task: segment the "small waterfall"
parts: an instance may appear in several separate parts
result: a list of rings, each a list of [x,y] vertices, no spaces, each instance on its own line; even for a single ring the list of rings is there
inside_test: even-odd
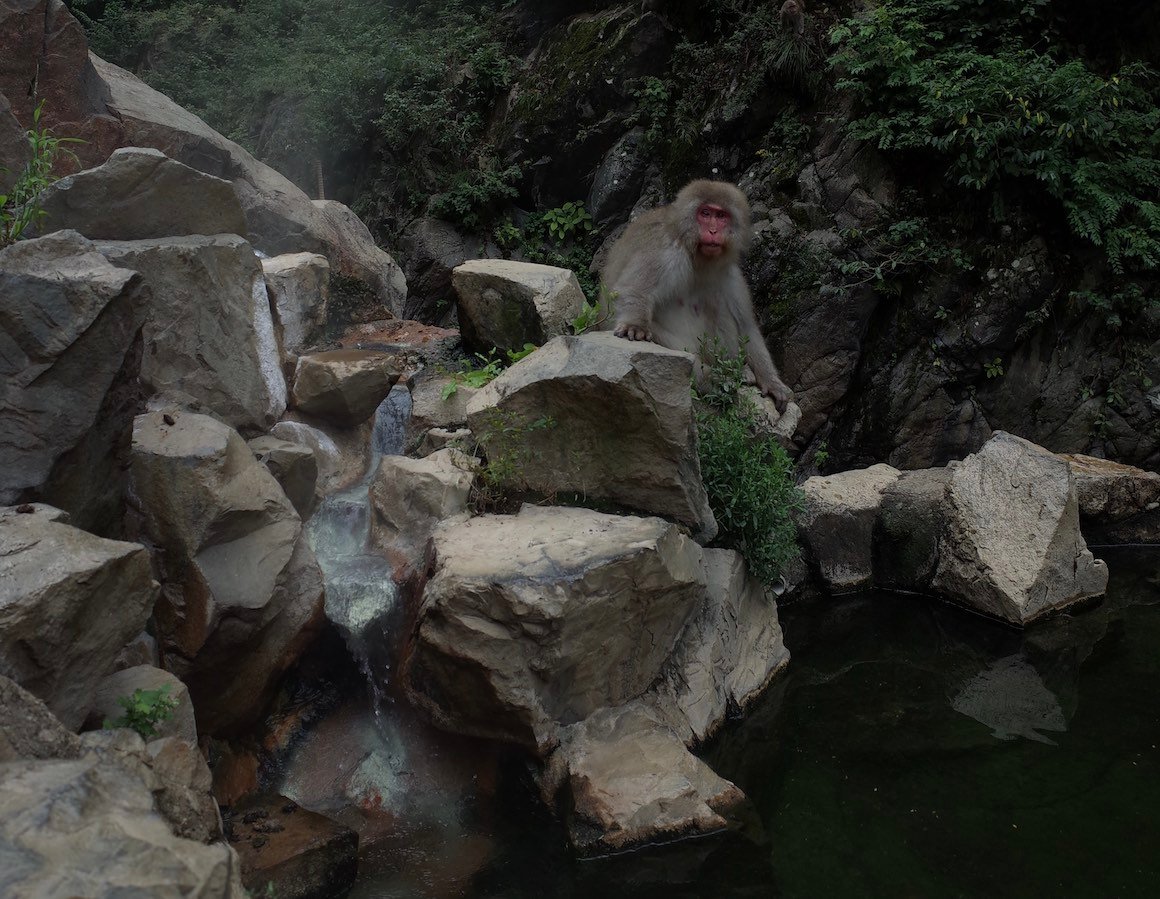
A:
[[[389,673],[387,622],[399,599],[391,564],[369,546],[370,530],[369,487],[383,455],[401,453],[403,446],[406,426],[411,410],[410,394],[405,386],[396,386],[376,411],[371,440],[371,459],[366,473],[358,484],[325,498],[307,524],[307,537],[320,565],[326,586],[325,612],[329,620],[338,626],[372,686],[376,708],[381,705],[383,684]]]

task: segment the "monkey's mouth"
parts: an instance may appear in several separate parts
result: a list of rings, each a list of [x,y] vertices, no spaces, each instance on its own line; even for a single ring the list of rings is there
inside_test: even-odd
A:
[[[713,243],[701,242],[698,248],[701,255],[712,258],[718,257],[723,253],[724,249],[723,245],[718,243]]]

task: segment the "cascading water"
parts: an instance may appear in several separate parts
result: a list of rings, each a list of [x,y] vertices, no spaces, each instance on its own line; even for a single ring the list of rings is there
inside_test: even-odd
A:
[[[356,485],[325,498],[307,524],[307,536],[324,576],[326,588],[326,615],[340,630],[371,684],[378,709],[382,701],[382,683],[388,673],[386,621],[395,607],[398,597],[391,564],[380,554],[369,548],[370,528],[369,488],[383,455],[398,454],[403,448],[405,429],[411,410],[410,394],[406,386],[396,386],[376,410],[371,440],[371,456],[367,471]]]

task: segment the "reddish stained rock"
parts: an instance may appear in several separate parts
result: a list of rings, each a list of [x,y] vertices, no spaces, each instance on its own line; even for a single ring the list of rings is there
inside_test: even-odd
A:
[[[359,837],[354,831],[331,819],[301,807],[285,796],[265,793],[234,808],[226,823],[227,838],[241,859],[243,884],[255,895],[264,895],[269,888],[280,899],[324,899],[344,895],[351,888],[357,875]]]

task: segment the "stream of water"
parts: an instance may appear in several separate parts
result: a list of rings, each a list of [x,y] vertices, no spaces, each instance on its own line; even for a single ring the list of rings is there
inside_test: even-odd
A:
[[[381,454],[401,451],[407,405],[402,390],[383,403],[375,427],[375,460],[361,484],[325,500],[308,529],[327,582],[327,613],[339,626],[373,689],[358,691],[304,738],[286,768],[282,792],[359,830],[363,849],[354,899],[608,897],[1031,897],[1153,897],[1160,892],[1160,707],[1160,548],[1101,549],[1112,575],[1104,602],[1020,632],[923,599],[876,592],[785,607],[781,614],[791,666],[743,720],[730,726],[705,751],[711,766],[743,788],[752,804],[745,827],[728,834],[583,863],[570,856],[564,830],[536,798],[524,760],[502,747],[443,734],[427,726],[391,689],[389,659],[379,656],[397,599],[388,562],[367,551],[367,486]]]

